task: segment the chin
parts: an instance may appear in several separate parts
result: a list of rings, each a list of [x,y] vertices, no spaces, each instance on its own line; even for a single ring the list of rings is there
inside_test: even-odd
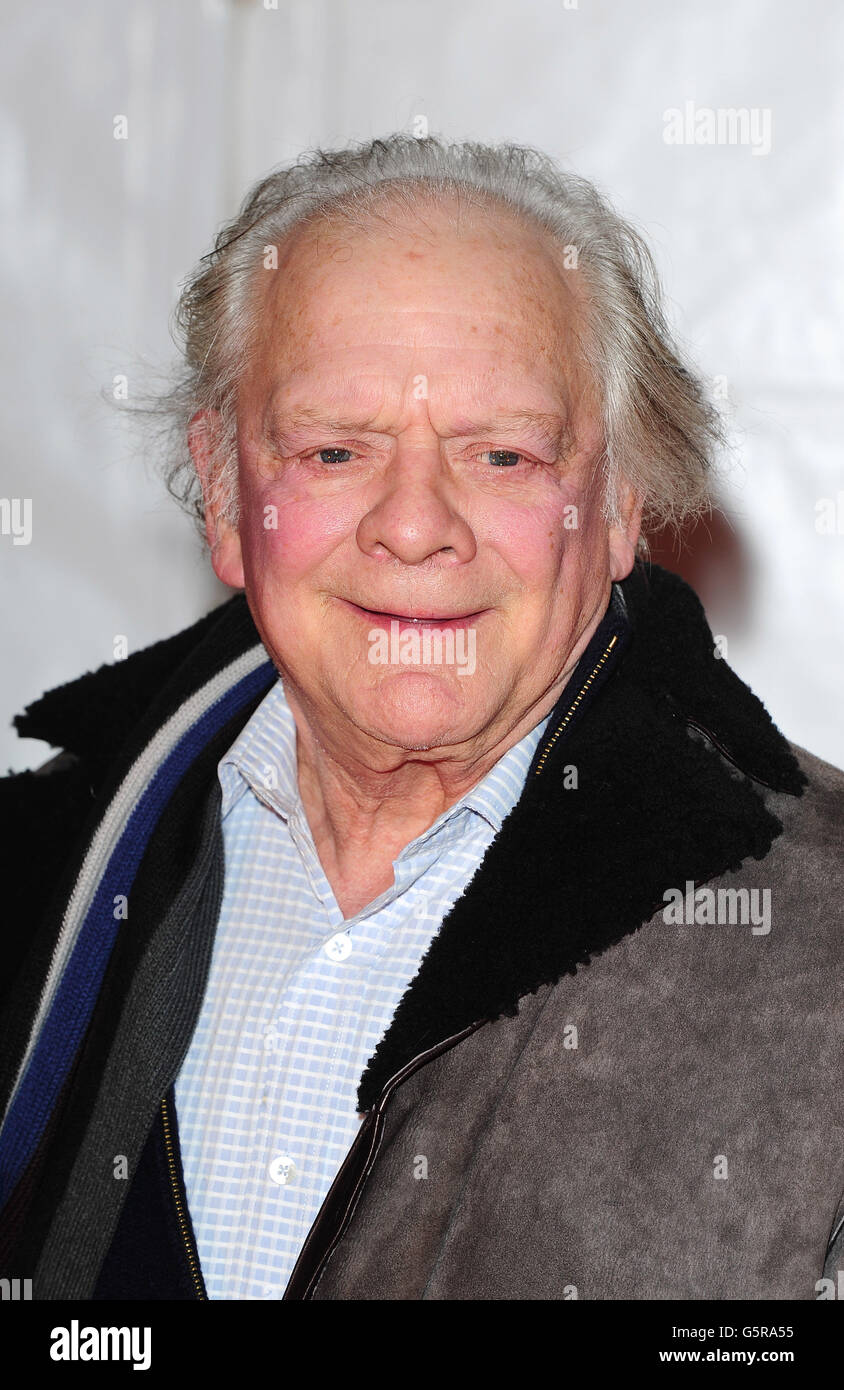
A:
[[[356,723],[377,738],[408,750],[421,751],[442,745],[460,742],[471,735],[482,718],[474,702],[470,709],[467,697],[473,692],[457,690],[448,682],[427,674],[407,674],[391,678],[369,694],[365,701],[356,700],[357,712]]]

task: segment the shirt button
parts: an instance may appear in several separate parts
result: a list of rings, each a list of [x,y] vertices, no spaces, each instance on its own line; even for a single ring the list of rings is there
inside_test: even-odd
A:
[[[273,1159],[268,1168],[270,1179],[277,1185],[282,1186],[289,1185],[294,1181],[296,1174],[295,1165],[289,1155],[280,1155]]]
[[[324,952],[331,960],[341,961],[347,958],[351,953],[353,948],[350,936],[345,932],[340,932],[331,937],[324,945]]]

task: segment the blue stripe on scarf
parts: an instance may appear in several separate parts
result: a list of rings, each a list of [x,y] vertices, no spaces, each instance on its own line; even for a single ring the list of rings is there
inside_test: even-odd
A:
[[[144,853],[166,805],[190,765],[217,732],[249,699],[276,679],[276,671],[269,659],[231,688],[189,728],[153,776],[137,802],[102,875],[18,1091],[0,1136],[0,1207],[6,1203],[37,1146],[90,1021],[119,926],[114,914],[114,897],[129,894]]]

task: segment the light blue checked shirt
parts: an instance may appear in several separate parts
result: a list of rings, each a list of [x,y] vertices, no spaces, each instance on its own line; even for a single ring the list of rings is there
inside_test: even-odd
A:
[[[547,717],[502,757],[487,775],[400,853],[394,862],[394,885],[345,921],[319,861],[298,789],[295,722],[278,679],[219,765],[225,858],[225,884],[208,985],[193,1039],[176,1084],[177,1113],[187,1195],[208,1295],[212,1299],[280,1298],[311,1225],[360,1125],[356,1096],[360,1078],[444,917],[464,889],[520,792]]]

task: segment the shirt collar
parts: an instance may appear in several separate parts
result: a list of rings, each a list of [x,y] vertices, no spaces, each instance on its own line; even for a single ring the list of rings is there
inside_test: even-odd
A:
[[[249,788],[260,800],[269,805],[287,819],[302,808],[297,777],[296,725],[284,692],[282,681],[278,678],[217,766],[223,794],[221,813],[224,819]]]

